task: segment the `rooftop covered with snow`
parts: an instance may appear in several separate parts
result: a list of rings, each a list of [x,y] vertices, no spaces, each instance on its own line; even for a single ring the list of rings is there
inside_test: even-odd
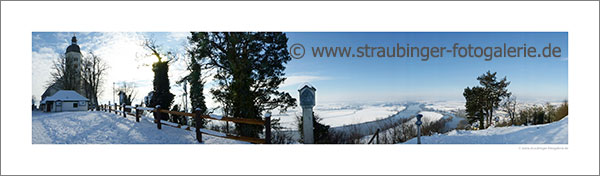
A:
[[[48,97],[41,102],[41,103],[45,103],[47,101],[89,101],[89,99],[88,99],[76,92],[72,90],[60,90],[53,95]]]

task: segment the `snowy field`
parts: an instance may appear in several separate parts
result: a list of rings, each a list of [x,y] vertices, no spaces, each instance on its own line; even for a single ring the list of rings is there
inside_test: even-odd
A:
[[[314,108],[315,115],[319,116],[322,120],[321,123],[334,127],[338,127],[346,125],[358,124],[373,121],[390,117],[405,109],[406,107],[402,105],[353,105],[325,105],[323,106],[318,106]],[[276,118],[280,118],[282,126],[288,129],[296,130],[297,128],[296,116],[301,116],[301,108],[289,109],[288,112],[280,114],[276,113],[271,117]]]
[[[436,111],[443,111],[450,112],[454,111],[463,110],[465,109],[465,102],[463,101],[433,101],[435,102],[431,102],[425,103],[425,109],[430,109]]]
[[[454,117],[453,114],[447,114],[442,112],[426,111],[422,110],[425,104],[413,103],[409,103],[401,105],[383,105],[379,106],[371,105],[364,105],[344,106],[334,105],[315,107],[315,113],[324,120],[320,122],[330,126],[333,130],[367,136],[372,134],[378,129],[387,130],[390,124],[398,121],[404,119],[412,118],[408,123],[415,123],[416,119],[411,117],[413,117],[419,113],[424,115],[423,119],[424,123],[432,123],[441,119],[446,118]],[[291,110],[284,114],[277,114],[272,117],[283,119],[281,121],[284,127],[294,130],[297,130],[295,114],[300,115],[301,112],[297,110]],[[451,120],[453,122],[447,127],[448,131],[455,128],[463,118],[456,117]]]
[[[423,144],[568,144],[568,116],[563,119],[553,123],[529,126],[522,126],[500,127],[474,131],[458,130],[454,130],[444,134],[438,134],[431,136],[423,136],[421,140]],[[418,139],[414,138],[404,143],[407,144],[415,144]]]
[[[426,111],[422,111],[418,113],[423,115],[423,116],[421,120],[423,123],[424,124],[430,124],[435,122],[445,117],[447,118],[447,116],[445,116],[437,112]],[[413,118],[408,121],[405,123],[411,124],[415,124],[417,120],[416,118]],[[418,126],[414,126],[416,130],[416,128]]]
[[[426,111],[422,111],[418,113],[423,115],[422,120],[424,124],[431,123],[435,122],[443,118],[444,116],[441,114],[437,112]],[[416,122],[416,118],[410,121]]]
[[[150,118],[142,118],[139,123],[135,122],[135,118],[131,116],[124,118],[113,113],[101,112],[98,111],[60,112],[47,113],[38,111],[32,111],[32,143],[35,144],[198,144],[194,131],[188,131],[163,125],[162,129],[158,130]],[[203,135],[203,142],[207,144],[231,144],[246,143],[246,142],[231,140],[207,135]]]

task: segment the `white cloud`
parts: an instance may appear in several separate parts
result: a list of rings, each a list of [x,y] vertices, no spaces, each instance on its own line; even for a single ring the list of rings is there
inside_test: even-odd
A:
[[[107,73],[105,83],[103,87],[104,91],[99,100],[102,103],[113,102],[113,82],[135,82],[138,94],[135,101],[137,102],[141,100],[152,88],[153,73],[149,65],[156,61],[157,59],[147,55],[147,52],[141,45],[144,38],[143,34],[135,33],[114,33],[102,33],[98,36],[95,36],[94,39],[88,39],[89,43],[81,42],[82,50],[90,49],[97,55],[106,61],[106,62],[110,67]],[[149,80],[149,83],[141,83],[140,80]]]
[[[190,32],[170,32],[168,36],[169,40],[180,41],[187,39],[187,37],[191,35]]]
[[[41,100],[41,95],[45,90],[46,85],[50,79],[51,67],[54,59],[58,58],[59,54],[52,49],[47,47],[43,47],[36,51],[32,51],[32,94],[37,100]]]
[[[59,39],[70,40],[73,35],[71,32],[71,34],[66,32],[56,32],[58,33],[54,33],[55,38]]]
[[[34,40],[41,40],[41,37],[38,33],[37,35],[33,35],[32,38]]]

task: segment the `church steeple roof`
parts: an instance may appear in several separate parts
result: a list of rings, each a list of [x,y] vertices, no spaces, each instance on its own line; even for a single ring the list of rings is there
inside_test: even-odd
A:
[[[74,37],[73,35],[71,42],[72,40],[72,44],[78,44],[76,43],[77,41],[75,34]]]
[[[80,52],[80,48],[77,44],[77,40],[75,34],[72,38],[72,44],[69,46],[68,47],[66,51],[66,53],[71,52],[75,52],[82,53]]]

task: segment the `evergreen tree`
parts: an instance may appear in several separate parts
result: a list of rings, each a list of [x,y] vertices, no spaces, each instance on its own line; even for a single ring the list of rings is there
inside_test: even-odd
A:
[[[477,86],[476,87],[470,88],[469,87],[465,88],[464,92],[463,94],[466,100],[466,106],[465,104],[467,114],[467,118],[469,121],[469,123],[474,123],[472,122],[478,121],[479,123],[479,128],[484,128],[484,120],[485,122],[484,116],[486,112],[483,105],[487,100],[486,101],[486,96],[484,96],[484,88]]]
[[[204,82],[202,77],[202,73],[203,69],[206,65],[205,63],[207,59],[209,52],[208,46],[206,42],[208,41],[206,37],[209,36],[204,32],[191,32],[191,37],[188,38],[190,46],[187,50],[188,55],[190,60],[188,65],[188,69],[191,73],[178,82],[188,81],[190,85],[190,95],[192,110],[195,110],[196,108],[200,108],[200,114],[207,114],[207,109],[203,92],[204,90]],[[204,127],[206,121],[203,119],[201,119],[200,127]],[[195,119],[192,121],[195,122]]]
[[[544,124],[544,119],[546,118],[546,114],[543,107],[539,106],[534,106],[532,109],[532,113],[534,121],[534,125],[543,124]]]
[[[557,118],[552,121],[557,121],[562,119],[563,118],[568,115],[568,103],[566,100],[557,108],[555,117]]]
[[[325,144],[333,142],[329,139],[330,135],[329,131],[330,127],[331,126],[320,123],[322,119],[313,112],[313,132],[314,140],[315,144]],[[300,142],[303,142],[304,136],[303,132],[302,134],[303,128],[303,116],[296,116],[296,120],[298,131],[300,131]]]
[[[148,106],[155,107],[156,105],[160,105],[161,109],[169,109],[173,101],[175,95],[170,92],[170,83],[168,75],[169,63],[172,59],[168,59],[164,61],[162,57],[165,56],[170,57],[172,53],[170,52],[166,54],[161,53],[158,45],[156,45],[154,41],[147,38],[143,45],[147,49],[151,51],[151,55],[157,57],[158,61],[152,64],[152,69],[154,73],[153,88],[153,94]],[[162,115],[163,119],[161,120],[168,120],[168,115]]]
[[[532,112],[531,108],[527,108],[519,110],[519,117],[520,123],[521,123],[526,126],[528,126],[534,120],[530,119],[533,117],[533,110]]]
[[[555,118],[556,120],[556,106],[553,105],[548,102],[547,102],[544,107],[545,113],[546,111],[545,116],[544,123],[550,123],[554,121]]]
[[[262,112],[278,108],[284,111],[289,107],[296,105],[296,101],[288,93],[278,91],[279,85],[285,80],[284,76],[285,64],[292,59],[287,50],[287,38],[285,34],[273,32],[227,32],[223,33],[207,33],[201,40],[202,45],[207,47],[210,66],[216,69],[215,79],[218,81],[217,87],[211,90],[217,102],[222,103],[224,114],[236,118],[261,119]],[[258,137],[263,130],[263,126],[243,124],[236,124],[236,132],[243,136],[254,137]]]
[[[158,61],[152,65],[153,70],[154,74],[153,87],[154,93],[151,100],[150,105],[151,107],[155,107],[156,105],[160,105],[161,109],[169,109],[173,101],[175,95],[170,92],[170,87],[168,75],[168,71],[169,67],[168,62]],[[162,120],[167,120],[165,115],[161,116],[166,118]]]
[[[488,70],[486,73],[478,77],[477,80],[479,80],[481,86],[483,87],[484,91],[485,101],[482,104],[484,108],[487,122],[487,126],[485,128],[489,127],[491,124],[493,116],[493,112],[500,106],[501,101],[505,98],[511,94],[507,91],[507,87],[510,83],[505,77],[498,81],[496,77],[496,72],[492,73]]]

